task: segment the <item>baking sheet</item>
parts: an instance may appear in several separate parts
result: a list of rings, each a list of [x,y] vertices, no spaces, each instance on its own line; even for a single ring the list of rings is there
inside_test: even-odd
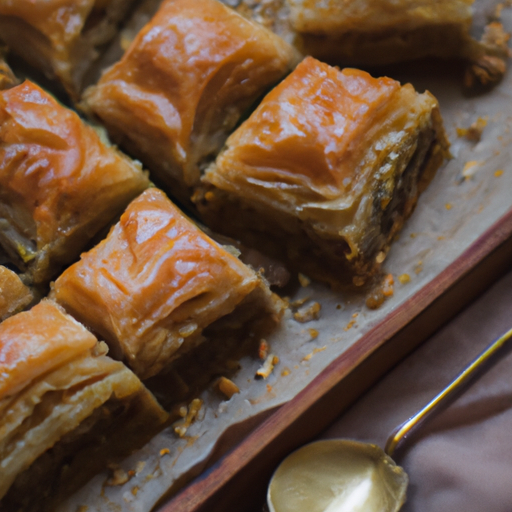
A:
[[[128,481],[122,485],[107,485],[111,470],[98,475],[73,497],[59,507],[58,512],[149,512],[169,489],[181,486],[205,467],[221,434],[231,427],[238,427],[238,433],[245,433],[268,412],[289,400],[308,384],[333,360],[354,344],[375,325],[381,322],[395,309],[438,275],[479,237],[487,229],[512,207],[512,169],[508,147],[512,140],[512,73],[508,73],[503,82],[487,93],[471,97],[462,92],[461,73],[450,64],[424,62],[392,70],[389,75],[402,81],[411,81],[419,91],[429,89],[439,100],[447,131],[451,142],[453,158],[441,169],[428,190],[422,196],[415,212],[391,250],[383,268],[395,277],[395,294],[378,311],[365,308],[363,294],[334,293],[324,286],[316,283],[298,289],[291,300],[308,298],[304,308],[318,302],[321,306],[320,319],[301,324],[293,319],[293,310],[288,310],[280,330],[268,339],[272,353],[279,357],[279,362],[267,380],[255,380],[255,373],[262,363],[256,358],[244,358],[241,369],[233,379],[242,391],[226,401],[212,388],[201,395],[204,402],[198,420],[188,429],[186,437],[179,439],[171,427],[165,430],[143,449],[134,454],[119,466]],[[479,117],[488,120],[481,139],[477,144],[457,136],[457,128],[466,128]],[[481,21],[485,13],[493,12],[499,1],[477,1],[476,6]],[[507,30],[512,31],[512,9],[505,8],[501,16]],[[402,285],[397,277],[409,275],[409,282]]]

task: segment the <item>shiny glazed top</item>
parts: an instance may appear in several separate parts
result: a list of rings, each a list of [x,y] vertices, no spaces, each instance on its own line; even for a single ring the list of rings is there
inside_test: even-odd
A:
[[[135,142],[141,151],[163,166],[162,161],[173,162],[178,179],[191,186],[200,178],[197,164],[203,153],[215,152],[226,133],[237,121],[241,113],[255,98],[287,72],[295,58],[295,51],[273,33],[258,25],[245,19],[216,0],[168,0],[163,2],[158,12],[136,37],[122,59],[103,75],[97,86],[86,93],[86,100],[95,112],[109,127],[113,127]]]
[[[127,203],[138,190],[143,190],[148,184],[147,178],[137,166],[112,148],[105,145],[93,129],[82,122],[78,115],[62,106],[37,86],[28,81],[18,86],[0,93],[0,198],[12,211],[12,217],[36,242],[39,250],[60,236],[68,236],[78,227],[97,218],[101,227],[110,221],[108,217],[123,198]]]
[[[60,307],[48,300],[44,300],[29,311],[18,314],[6,320],[0,324],[0,400],[8,396],[12,396],[22,389],[34,379],[82,354],[96,345],[97,339],[79,323],[62,311]]]
[[[81,260],[63,273],[55,283],[53,292],[57,301],[109,342],[122,347],[122,351],[137,373],[144,375],[153,364],[160,368],[165,364],[161,360],[164,343],[169,335],[183,338],[208,325],[219,317],[232,311],[243,298],[259,285],[260,279],[254,272],[200,231],[158,189],[150,189],[133,201],[106,239],[88,253],[83,254]],[[137,353],[147,351],[149,360],[136,359]],[[176,352],[182,340],[168,350]]]
[[[388,78],[373,79],[367,72],[351,69],[340,70],[308,57],[284,81],[268,94],[254,113],[227,141],[227,150],[217,159],[220,172],[237,174],[237,169],[243,168],[238,177],[243,180],[281,184],[280,189],[312,191],[322,198],[333,199],[345,193],[352,181],[358,179],[357,172],[366,150],[370,130],[385,112],[393,95],[400,89],[400,83]]]

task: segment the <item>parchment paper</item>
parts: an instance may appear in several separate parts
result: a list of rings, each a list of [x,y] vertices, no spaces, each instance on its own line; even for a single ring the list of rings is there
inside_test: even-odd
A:
[[[122,469],[136,473],[122,486],[104,486],[110,475],[108,471],[98,475],[74,496],[60,507],[58,512],[148,512],[172,486],[182,485],[205,467],[219,437],[229,426],[240,425],[240,432],[247,431],[269,411],[291,399],[330,363],[403,302],[417,292],[440,273],[488,228],[512,207],[512,177],[511,152],[507,149],[512,139],[512,73],[508,73],[502,83],[487,93],[471,97],[464,95],[462,89],[462,70],[452,63],[424,62],[385,71],[389,75],[404,82],[411,81],[419,91],[429,89],[439,100],[447,131],[451,142],[453,158],[438,173],[430,187],[421,197],[416,210],[392,248],[383,267],[395,277],[395,294],[378,311],[365,308],[363,295],[336,294],[324,286],[316,283],[298,289],[292,300],[309,297],[306,307],[316,301],[322,306],[319,320],[303,324],[294,321],[291,311],[287,311],[281,329],[268,339],[272,351],[280,360],[267,380],[256,380],[254,376],[262,361],[248,357],[242,361],[242,367],[234,379],[242,392],[224,401],[215,390],[207,390],[201,397],[205,402],[199,420],[190,427],[185,438],[179,440],[170,428],[158,435],[144,448],[123,462]],[[457,136],[457,128],[466,128],[479,117],[488,119],[480,142],[471,142]],[[492,13],[498,1],[477,0],[478,22],[482,22],[485,13]],[[508,31],[512,31],[512,9],[505,8],[501,17]],[[410,282],[402,285],[397,278],[406,274],[410,277]]]

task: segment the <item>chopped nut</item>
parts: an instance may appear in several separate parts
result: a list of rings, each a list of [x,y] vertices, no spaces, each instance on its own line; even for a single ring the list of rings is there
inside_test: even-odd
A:
[[[479,117],[476,121],[471,124],[469,128],[457,128],[457,134],[459,137],[463,137],[470,141],[475,142],[480,142],[482,134],[484,129],[487,125],[487,118]]]
[[[305,304],[306,302],[310,300],[310,297],[307,296],[300,299],[298,299],[290,303],[290,306],[293,308],[298,308]]]
[[[118,468],[114,470],[113,469],[113,473],[112,477],[107,480],[106,485],[109,486],[117,486],[124,485],[130,478],[128,474],[122,468]]]
[[[170,450],[168,448],[164,448],[162,449],[161,449],[159,453],[162,458],[165,455],[170,454]]]
[[[446,203],[445,206],[446,210],[451,210],[453,207],[454,206],[450,203]]]
[[[502,170],[497,170],[496,172],[495,170],[494,176],[497,177],[501,177],[504,173],[504,171]]]
[[[309,334],[311,338],[312,339],[316,339],[319,335],[319,334],[318,330],[314,329],[308,329]]]
[[[197,418],[200,410],[203,404],[203,400],[195,398],[189,405],[187,415],[183,419],[178,421],[174,423],[174,430],[176,434],[180,437],[184,437],[188,429]]]
[[[269,377],[269,376],[272,372],[274,368],[274,360],[275,356],[271,353],[266,359],[264,363],[261,368],[258,369],[256,373],[256,377],[264,378],[265,379]]]
[[[141,473],[143,470],[146,464],[144,461],[138,461],[136,465],[135,471],[137,475]]]
[[[314,302],[311,306],[302,309],[298,311],[294,314],[294,319],[299,322],[304,323],[314,320],[318,319],[320,315],[321,306],[318,302]]]
[[[239,393],[240,391],[239,387],[235,383],[229,379],[225,377],[221,377],[217,384],[219,391],[225,395],[229,399],[231,399],[233,395]]]
[[[139,487],[137,486],[136,486],[132,488],[131,493],[134,495],[132,496],[137,496],[137,495],[139,491]]]
[[[286,367],[286,369],[285,367],[281,373],[281,376],[285,377],[286,376],[290,375],[291,371]]]
[[[263,360],[267,358],[269,350],[269,346],[268,342],[264,339],[263,338],[260,342],[258,354],[260,359]]]
[[[383,285],[382,290],[384,297],[388,298],[394,295],[394,280],[392,274],[388,274],[385,279]]]
[[[401,284],[406,284],[410,282],[410,276],[407,274],[403,274],[399,276],[398,279]]]
[[[302,287],[308,287],[311,283],[311,279],[301,273],[298,274],[298,279]]]

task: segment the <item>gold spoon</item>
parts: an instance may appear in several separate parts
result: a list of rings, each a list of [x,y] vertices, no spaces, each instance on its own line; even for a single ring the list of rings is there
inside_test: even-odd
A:
[[[328,440],[315,442],[304,446],[291,454],[278,467],[271,480],[268,491],[267,501],[270,512],[397,512],[405,501],[408,478],[405,472],[391,458],[405,439],[414,432],[453,398],[459,395],[461,391],[512,337],[512,328],[492,343],[442,391],[421,410],[397,428],[388,439],[384,451],[376,445],[348,440]]]

